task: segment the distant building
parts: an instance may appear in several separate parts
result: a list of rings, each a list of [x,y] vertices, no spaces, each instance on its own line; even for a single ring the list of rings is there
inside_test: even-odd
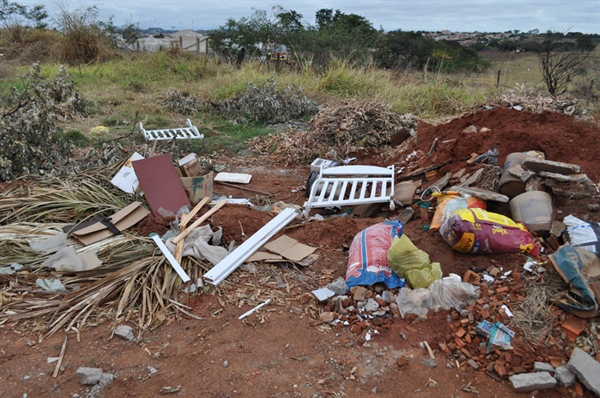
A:
[[[209,36],[198,33],[192,30],[187,29],[181,31],[163,35],[165,38],[156,38],[152,36],[149,36],[138,39],[137,44],[137,49],[141,51],[156,52],[162,49],[166,50],[174,48],[178,48],[184,51],[201,54],[206,54],[210,52],[209,43]]]

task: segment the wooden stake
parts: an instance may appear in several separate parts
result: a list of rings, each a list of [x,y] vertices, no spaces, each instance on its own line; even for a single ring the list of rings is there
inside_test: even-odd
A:
[[[57,377],[65,354],[67,342],[68,337],[66,336],[63,344],[61,350],[57,364],[54,371],[52,375],[53,379]]]

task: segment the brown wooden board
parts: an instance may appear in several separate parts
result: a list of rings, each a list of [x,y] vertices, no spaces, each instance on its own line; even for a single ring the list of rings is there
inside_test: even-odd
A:
[[[170,155],[164,154],[132,162],[135,171],[145,196],[154,215],[158,218],[162,217],[158,211],[160,208],[175,213],[184,205],[191,207],[190,201],[174,166]]]

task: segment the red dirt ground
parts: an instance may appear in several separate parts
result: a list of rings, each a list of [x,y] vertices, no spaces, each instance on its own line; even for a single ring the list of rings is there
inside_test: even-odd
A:
[[[321,332],[307,310],[298,300],[301,294],[324,285],[346,272],[347,249],[355,234],[369,226],[395,214],[383,211],[372,218],[334,218],[299,226],[293,223],[283,232],[305,244],[317,247],[318,260],[309,268],[275,267],[267,269],[289,284],[281,289],[285,298],[241,321],[236,318],[252,307],[246,304],[240,308],[224,303],[219,292],[189,298],[190,311],[202,321],[185,316],[166,320],[161,326],[145,334],[137,344],[116,338],[111,339],[110,322],[80,330],[81,341],[77,343],[76,332],[69,332],[63,368],[56,379],[51,377],[56,363],[48,364],[45,359],[58,356],[66,334],[58,333],[39,344],[38,337],[29,332],[27,323],[0,325],[0,397],[55,397],[86,396],[91,390],[75,381],[75,370],[81,366],[98,367],[117,376],[111,385],[95,397],[156,397],[164,386],[182,387],[171,396],[192,397],[363,397],[368,396],[465,397],[475,395],[460,389],[470,383],[482,397],[532,396],[513,392],[506,381],[499,382],[469,368],[465,373],[447,367],[445,357],[438,348],[438,342],[451,333],[447,320],[449,312],[429,313],[426,321],[413,323],[397,318],[368,343],[345,327],[335,326],[331,331]],[[572,117],[550,113],[534,114],[497,108],[469,115],[437,126],[420,124],[418,144],[390,160],[372,159],[371,164],[397,163],[413,150],[428,151],[436,136],[440,141],[456,139],[429,158],[421,161],[420,166],[451,160],[447,170],[458,171],[472,152],[483,153],[493,144],[500,150],[500,165],[508,153],[540,149],[551,160],[577,163],[596,182],[600,177],[596,161],[600,148],[600,132],[595,127],[577,123]],[[436,231],[423,231],[423,221],[417,218],[405,225],[405,232],[417,247],[427,252],[432,260],[441,263],[444,274],[455,273],[460,275],[472,268],[487,269],[492,265],[520,273],[527,257],[521,253],[473,256],[452,251]],[[271,165],[267,159],[221,157],[212,163],[228,165],[227,171],[249,173],[254,176],[247,188],[274,193],[272,200],[303,205],[303,192],[293,193],[291,189],[304,185],[309,168],[285,169]],[[211,218],[212,226],[222,226],[224,242],[243,240],[240,221],[246,236],[250,236],[271,219],[273,215],[239,206],[226,205]],[[438,367],[428,370],[420,362],[428,353],[417,345],[426,340],[434,350]],[[215,191],[227,196],[252,198],[256,193],[215,184]],[[575,396],[575,389],[565,390],[542,390],[537,397]],[[490,133],[465,135],[462,130],[471,124],[492,129]],[[236,280],[240,285],[261,284],[259,277],[245,274]],[[530,346],[519,337],[519,344],[532,352],[541,346]],[[274,289],[272,282],[262,283],[262,290]],[[158,373],[149,378],[148,365],[156,368]],[[398,358],[406,358],[407,364],[401,367],[397,365]],[[598,213],[589,213],[590,220],[599,221]],[[433,379],[438,387],[426,386]],[[405,341],[398,332],[408,337]]]

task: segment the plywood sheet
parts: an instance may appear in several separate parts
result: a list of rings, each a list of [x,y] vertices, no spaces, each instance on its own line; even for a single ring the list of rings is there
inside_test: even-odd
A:
[[[177,172],[174,166],[170,155],[166,154],[145,159],[134,161],[133,166],[149,205],[155,217],[159,218],[162,217],[158,211],[160,208],[175,213],[183,206],[191,207],[190,201]]]

